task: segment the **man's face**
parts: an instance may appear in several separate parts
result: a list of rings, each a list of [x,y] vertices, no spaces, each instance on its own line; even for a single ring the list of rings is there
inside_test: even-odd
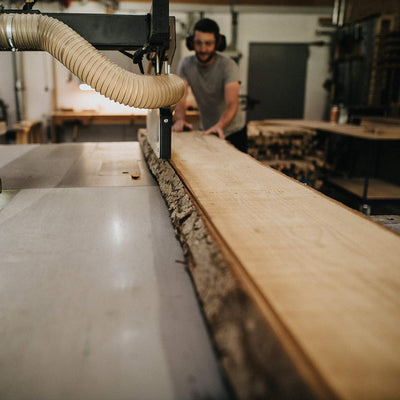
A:
[[[199,62],[204,65],[208,65],[213,60],[216,47],[215,35],[212,33],[202,32],[196,30],[194,36],[194,49],[196,53],[196,56]]]

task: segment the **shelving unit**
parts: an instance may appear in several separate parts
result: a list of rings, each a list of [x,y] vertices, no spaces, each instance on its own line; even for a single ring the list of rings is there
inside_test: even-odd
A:
[[[367,201],[388,200],[400,200],[400,186],[378,179],[373,178],[369,179],[368,186],[368,191],[366,199]],[[365,178],[332,178],[328,181],[339,187],[360,198],[363,198],[364,194],[365,186]]]
[[[385,181],[371,175],[370,170],[374,158],[372,154],[377,148],[377,143],[384,141],[388,141],[392,142],[400,140],[400,125],[392,124],[384,124],[380,121],[359,126],[347,124],[336,124],[320,121],[298,120],[267,120],[266,123],[279,125],[294,126],[317,130],[319,132],[327,134],[335,134],[363,140],[367,142],[368,153],[366,159],[366,164],[362,176],[343,178],[336,177],[328,179],[328,181],[354,195],[358,198],[361,204],[361,209],[367,213],[370,213],[370,203],[380,201],[400,201],[400,186]],[[327,146],[329,146],[329,137],[328,139]]]

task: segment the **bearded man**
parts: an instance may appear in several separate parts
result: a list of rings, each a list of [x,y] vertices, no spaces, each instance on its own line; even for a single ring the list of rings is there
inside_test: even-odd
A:
[[[186,102],[189,86],[191,88],[199,109],[202,127],[206,135],[213,134],[232,143],[236,148],[247,153],[247,133],[244,113],[239,111],[239,91],[240,87],[239,68],[233,60],[216,52],[223,51],[226,45],[225,38],[220,32],[218,25],[215,21],[206,18],[199,21],[194,25],[194,34],[187,38],[187,45],[189,49],[195,51],[195,55],[185,57],[180,62],[178,68],[178,75],[185,81],[185,94],[176,106],[175,115],[175,122],[172,129],[176,131],[193,130],[193,126],[185,120],[186,110]]]

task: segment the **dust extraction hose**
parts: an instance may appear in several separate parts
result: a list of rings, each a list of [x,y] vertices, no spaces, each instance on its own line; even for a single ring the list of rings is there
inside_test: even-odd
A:
[[[80,79],[105,96],[119,103],[138,108],[156,108],[165,107],[176,104],[184,94],[184,83],[178,76],[171,74],[152,76],[138,75],[123,69],[109,60],[82,37],[68,26],[57,19],[38,14],[0,14],[0,48],[14,48],[22,50],[45,50],[58,60]]]

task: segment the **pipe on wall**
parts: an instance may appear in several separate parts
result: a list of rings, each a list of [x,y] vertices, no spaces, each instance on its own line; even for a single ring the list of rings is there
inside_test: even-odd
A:
[[[184,94],[184,84],[181,78],[172,74],[166,74],[154,76],[138,75],[123,69],[109,60],[82,37],[68,26],[57,19],[38,14],[0,14],[0,47],[7,49],[32,50],[40,50],[47,51],[80,79],[108,98],[122,104],[138,108],[158,108],[170,106],[176,104]]]

